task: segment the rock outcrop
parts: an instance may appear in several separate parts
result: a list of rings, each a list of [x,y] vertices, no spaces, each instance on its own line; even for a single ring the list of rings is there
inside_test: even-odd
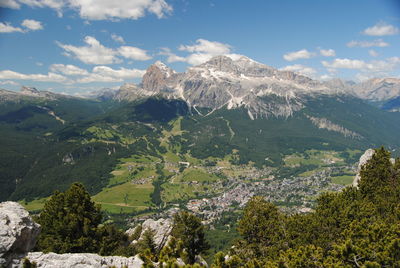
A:
[[[30,251],[35,245],[38,236],[40,232],[40,225],[34,222],[23,206],[15,202],[4,202],[0,204],[0,267],[6,267],[10,265],[12,259],[20,255],[23,255]]]
[[[79,253],[59,254],[53,253],[31,252],[26,257],[31,263],[35,262],[38,267],[47,268],[103,268],[114,267],[123,268],[121,267],[137,268],[142,267],[144,262],[140,259],[138,255],[134,257],[106,256],[101,256],[96,254],[86,253]]]
[[[157,220],[149,219],[143,222],[141,226],[142,230],[141,232],[140,237],[137,241],[133,241],[133,243],[137,243],[139,241],[143,239],[144,233],[145,231],[149,229],[154,231],[154,241],[158,248],[162,248],[167,242],[169,238],[170,233],[172,229],[172,220],[170,219],[162,219],[162,218]],[[133,234],[138,227],[130,229],[127,231],[128,235],[129,235]]]
[[[361,178],[360,173],[360,172],[362,168],[372,157],[375,152],[373,149],[369,149],[364,152],[364,153],[360,158],[357,170],[357,173],[354,179],[352,184],[354,187],[358,187],[359,182]]]

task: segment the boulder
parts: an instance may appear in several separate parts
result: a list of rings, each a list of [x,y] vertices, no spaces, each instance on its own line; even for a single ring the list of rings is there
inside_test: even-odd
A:
[[[35,245],[38,236],[40,232],[40,225],[34,222],[23,206],[15,202],[2,202],[0,205],[0,267],[2,266],[6,267],[10,264],[11,260],[17,256],[25,254],[31,250]]]
[[[142,229],[140,237],[138,240],[139,241],[143,239],[143,235],[146,230],[150,229],[154,231],[155,232],[154,239],[155,244],[160,248],[164,246],[167,242],[169,236],[172,229],[172,220],[170,219],[164,219],[162,218],[157,220],[149,219],[145,220],[142,224]],[[138,227],[130,229],[126,232],[130,235],[132,234],[136,231],[134,230]]]
[[[354,179],[352,184],[354,187],[358,187],[359,182],[361,178],[360,173],[360,172],[362,168],[372,157],[375,152],[373,149],[367,149],[361,157],[360,157],[358,166],[357,171],[357,173]]]
[[[96,254],[88,253],[75,253],[59,254],[53,253],[31,252],[24,258],[28,259],[32,263],[36,263],[38,267],[45,268],[105,268],[112,267],[123,268],[121,267],[137,268],[141,267],[144,263],[138,255],[129,258],[125,257],[115,256],[101,256]]]

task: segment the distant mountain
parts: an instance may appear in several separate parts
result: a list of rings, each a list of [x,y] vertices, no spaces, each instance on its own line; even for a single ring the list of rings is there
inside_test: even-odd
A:
[[[189,68],[185,73],[177,73],[162,63],[158,62],[149,67],[140,85],[125,84],[114,98],[118,100],[130,100],[156,95],[183,100],[191,107],[195,109],[199,107],[214,110],[224,107],[230,109],[244,107],[252,118],[274,116],[288,117],[303,107],[303,96],[313,94],[336,94],[339,90],[329,88],[322,83],[289,71],[281,71],[255,61],[243,56],[235,59],[225,56],[217,56],[203,64]],[[267,104],[260,99],[266,96],[276,96],[279,101]]]
[[[323,82],[318,81],[290,71],[281,71],[255,61],[244,56],[232,58],[227,56],[217,56],[200,65],[189,68],[186,72],[178,73],[161,62],[157,62],[149,67],[143,78],[142,83],[138,85],[130,84],[123,85],[113,98],[120,101],[125,100],[130,101],[155,95],[184,100],[191,108],[206,108],[214,110],[224,107],[230,109],[242,107],[246,109],[251,118],[274,116],[288,117],[306,106],[304,100],[311,96],[317,97],[323,95],[332,96],[340,94],[349,95],[365,100],[375,102],[382,102],[400,96],[400,79],[391,78],[377,79],[372,79],[358,84],[350,81],[343,81],[339,79]],[[261,98],[275,96],[275,102],[265,103]]]

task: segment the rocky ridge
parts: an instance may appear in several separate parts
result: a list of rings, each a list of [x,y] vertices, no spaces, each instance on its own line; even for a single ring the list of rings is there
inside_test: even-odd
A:
[[[229,109],[243,107],[247,109],[251,118],[273,116],[280,116],[287,117],[303,107],[302,95],[333,93],[331,89],[327,87],[322,83],[292,72],[278,70],[250,59],[244,56],[233,59],[227,56],[217,56],[202,64],[189,68],[186,72],[177,73],[159,61],[149,67],[140,85],[124,84],[114,98],[118,100],[126,100],[130,101],[138,98],[159,95],[164,97],[184,100],[191,107],[201,107],[213,110],[225,107]],[[262,99],[266,96],[273,96],[277,99],[270,103]],[[333,92],[337,93],[336,88]]]
[[[279,70],[253,60],[244,56],[217,56],[204,63],[188,68],[186,72],[178,73],[159,61],[149,67],[143,77],[142,83],[138,85],[132,84],[124,84],[114,96],[114,100],[125,100],[130,101],[146,97],[159,95],[166,98],[181,99],[196,110],[196,107],[208,108],[212,111],[224,107],[231,109],[242,107],[247,110],[251,119],[273,116],[280,117],[289,117],[306,106],[306,97],[317,97],[321,95],[327,95],[344,94],[367,100],[381,101],[390,99],[400,95],[400,79],[393,78],[373,79],[357,84],[353,82],[336,79],[329,81],[321,82],[293,72]]]

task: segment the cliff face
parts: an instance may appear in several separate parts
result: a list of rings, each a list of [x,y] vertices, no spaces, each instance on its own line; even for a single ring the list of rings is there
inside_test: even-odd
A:
[[[13,259],[20,255],[24,255],[34,247],[37,238],[40,232],[40,225],[34,222],[27,211],[19,204],[15,202],[4,202],[0,204],[0,266],[9,266]]]

